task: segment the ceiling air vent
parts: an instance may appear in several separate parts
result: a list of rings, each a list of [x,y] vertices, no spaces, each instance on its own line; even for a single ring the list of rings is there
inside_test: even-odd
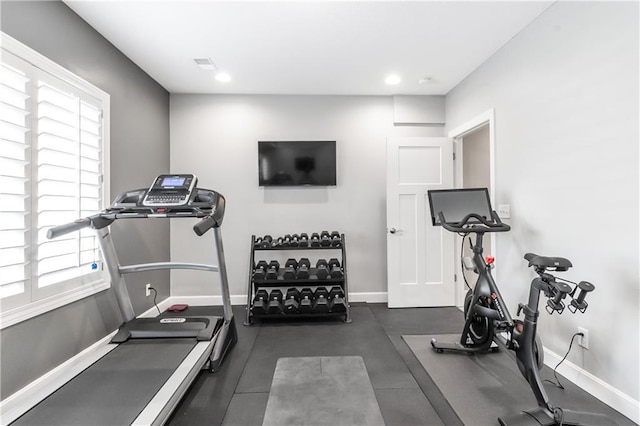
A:
[[[202,69],[211,71],[216,70],[216,66],[215,65],[211,60],[210,58],[195,58],[194,60],[197,65]]]

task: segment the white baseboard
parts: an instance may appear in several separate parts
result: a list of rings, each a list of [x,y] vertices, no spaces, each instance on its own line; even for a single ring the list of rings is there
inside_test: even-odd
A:
[[[173,304],[187,304],[191,306],[222,306],[222,296],[189,296],[175,295],[177,296],[172,296],[161,303],[167,307]],[[247,305],[247,294],[244,295],[231,295],[230,297],[232,305]]]
[[[363,292],[361,293],[349,293],[349,302],[383,303],[388,303],[388,297],[387,292]]]
[[[58,389],[105,355],[118,345],[109,343],[118,330],[116,330],[61,364],[51,370],[0,402],[0,425],[6,425],[14,421]],[[153,317],[159,314],[155,306],[142,313],[139,317]],[[158,304],[158,308],[163,311],[172,303],[167,299]]]
[[[69,381],[116,347],[117,345],[108,343],[117,331],[114,331],[100,340],[60,365],[56,367],[18,391],[1,401],[0,402],[0,424],[5,425],[9,424],[14,421]]]
[[[162,306],[169,306],[174,303],[185,303],[194,306],[218,306],[222,305],[222,296],[178,296],[172,296],[162,302],[160,307],[162,311]],[[388,299],[386,292],[364,292],[362,293],[349,293],[349,302],[386,303]],[[247,295],[231,295],[231,305],[247,305]],[[154,307],[152,311],[157,312]]]
[[[565,360],[556,371],[587,392],[627,417],[637,424],[640,424],[640,403],[629,396],[574,364]],[[545,348],[545,364],[553,369],[561,361],[562,357]]]

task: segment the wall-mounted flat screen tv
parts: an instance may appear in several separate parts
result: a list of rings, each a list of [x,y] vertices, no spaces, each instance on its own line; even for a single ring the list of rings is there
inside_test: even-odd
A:
[[[258,141],[259,171],[259,186],[331,186],[336,185],[336,141]]]

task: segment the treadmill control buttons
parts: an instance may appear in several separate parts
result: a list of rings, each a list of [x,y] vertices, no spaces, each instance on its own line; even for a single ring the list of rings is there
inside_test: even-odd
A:
[[[171,204],[178,204],[183,202],[187,200],[187,195],[179,196],[168,196],[164,195],[162,196],[149,196],[146,201],[147,204],[164,204],[162,205]]]

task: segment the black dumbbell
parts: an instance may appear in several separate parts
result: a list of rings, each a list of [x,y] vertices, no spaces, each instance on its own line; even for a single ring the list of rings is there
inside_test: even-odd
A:
[[[328,305],[328,301],[329,293],[326,288],[322,287],[318,287],[314,293],[313,306],[313,313],[325,313],[329,311]]]
[[[331,239],[330,235],[328,231],[322,231],[320,235],[320,242],[321,246],[326,247],[332,246],[331,245]]]
[[[294,314],[298,312],[299,306],[300,296],[300,292],[295,288],[289,288],[287,291],[285,300],[284,305],[284,312],[287,314]]]
[[[262,243],[261,241],[262,248],[271,248],[273,245],[273,238],[271,238],[271,235],[264,235],[266,236],[262,237]]]
[[[343,290],[337,286],[333,286],[329,294],[329,305],[328,303],[329,312],[340,313],[346,312],[346,308],[347,308]]]
[[[343,272],[340,266],[338,259],[334,258],[333,258],[329,260],[328,264],[331,278],[335,279],[339,279],[343,278]]]
[[[273,260],[269,262],[269,263],[265,277],[268,280],[276,280],[278,277],[278,273],[280,266],[279,262],[275,260]]]
[[[283,279],[287,280],[291,280],[295,279],[296,275],[296,270],[298,266],[298,262],[294,259],[290,258],[286,260],[284,272],[283,275]]]
[[[307,233],[301,233],[299,237],[299,247],[308,247],[309,245],[309,238]]]
[[[339,232],[337,231],[332,231],[331,234],[331,246],[334,247],[340,247],[341,245],[341,236]]]
[[[262,247],[263,238],[261,237],[256,237],[254,240],[254,248],[258,248]]]
[[[285,247],[290,247],[291,245],[291,235],[286,233],[283,239],[282,246]]]
[[[320,247],[320,237],[318,233],[312,233],[310,240],[310,246],[313,247]]]
[[[319,259],[316,264],[316,275],[318,279],[322,280],[326,279],[329,275],[329,268],[326,259]]]
[[[269,297],[268,314],[282,314],[284,311],[284,307],[283,296],[282,291],[278,289],[275,289],[270,292]]]
[[[269,296],[266,290],[261,289],[257,291],[252,304],[251,310],[254,315],[263,315],[267,313],[268,309],[268,302]]]
[[[299,308],[299,313],[303,314],[304,313],[311,313],[313,310],[313,300],[314,296],[312,290],[309,288],[304,288],[300,291]]]
[[[268,265],[266,261],[262,260],[256,264],[253,274],[253,279],[256,280],[261,280],[265,279],[266,272],[268,268]]]
[[[279,247],[284,247],[284,237],[278,237],[274,246]]]
[[[309,272],[310,266],[310,262],[308,258],[301,258],[298,262],[296,274],[295,278],[298,279],[309,279],[310,274]]]
[[[272,247],[273,241],[272,237],[269,235],[265,235],[261,240],[261,247],[264,248],[268,248]]]
[[[291,247],[298,247],[299,245],[299,236],[298,234],[294,234],[292,235],[291,236]]]

